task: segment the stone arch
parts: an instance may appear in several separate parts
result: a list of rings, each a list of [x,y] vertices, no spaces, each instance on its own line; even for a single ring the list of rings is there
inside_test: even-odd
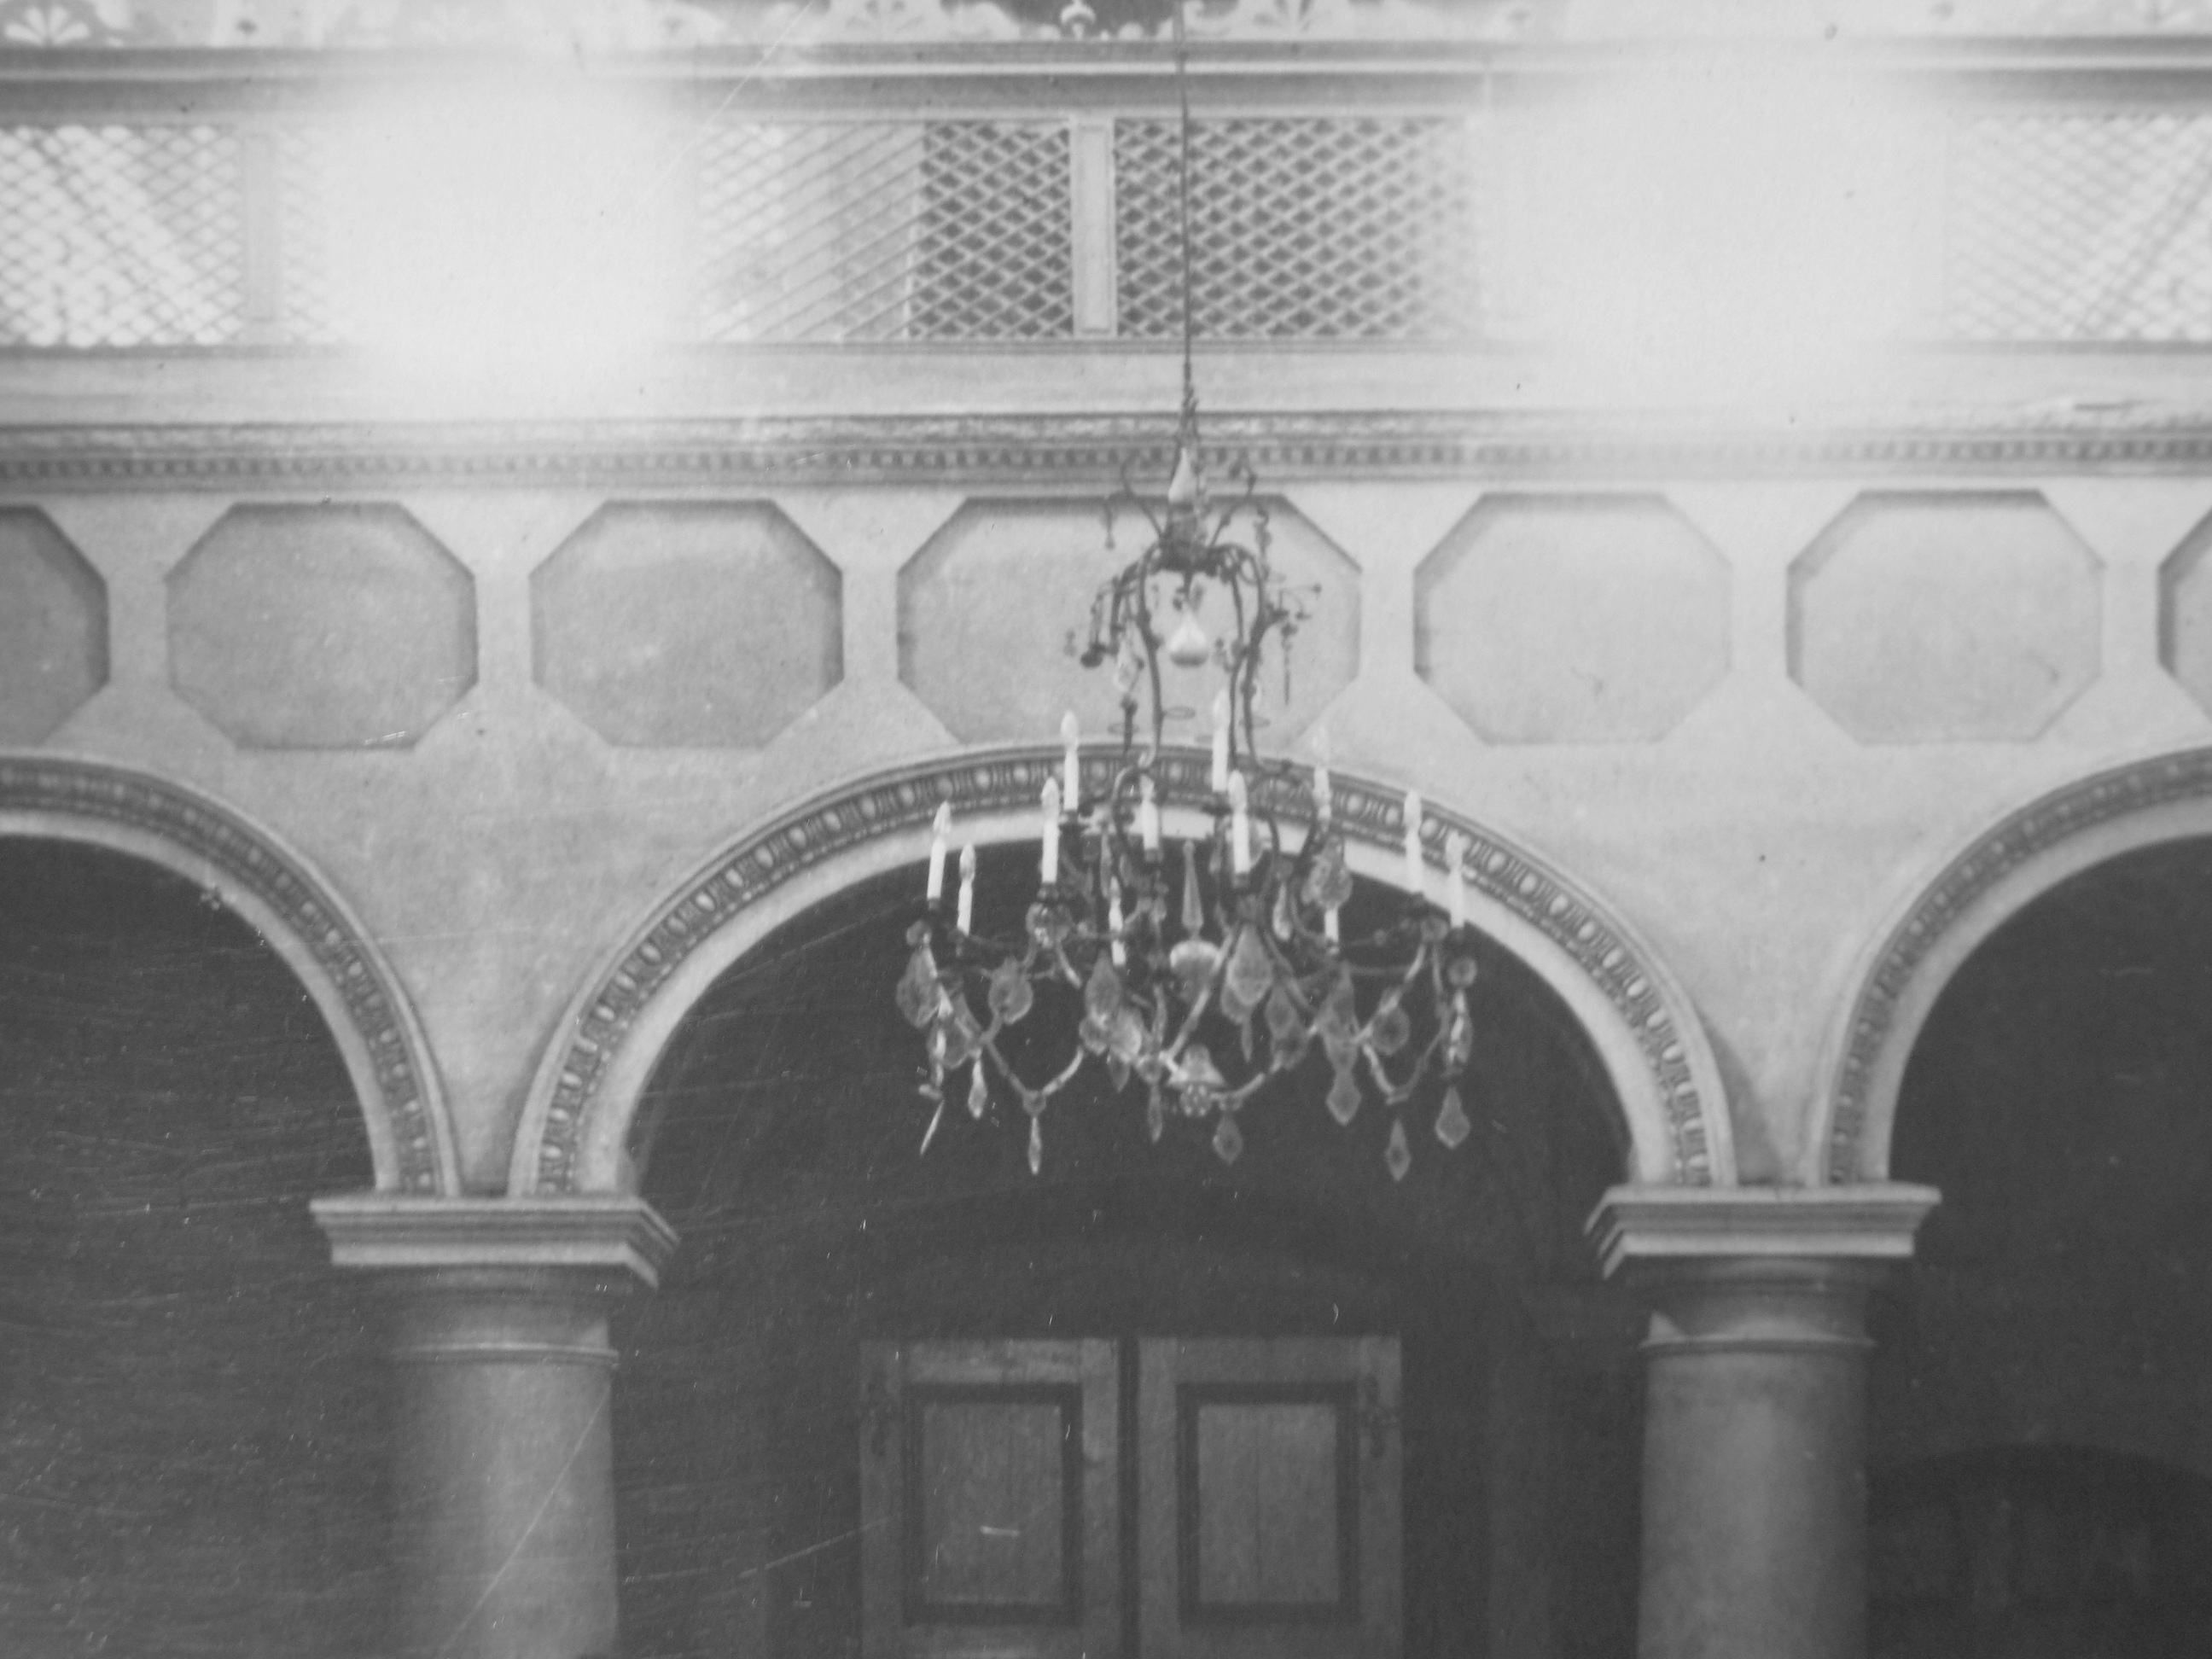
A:
[[[530,1091],[509,1175],[513,1194],[619,1191],[629,1185],[624,1143],[652,1067],[683,1017],[724,970],[777,927],[847,885],[926,857],[930,821],[940,800],[950,799],[966,834],[984,843],[1034,838],[1037,795],[1061,761],[1056,749],[1012,747],[921,763],[841,786],[732,841],[655,905],[646,921],[608,957],[567,1012]],[[1656,1185],[1733,1185],[1735,1174],[1723,1093],[1704,1030],[1687,996],[1622,919],[1540,860],[1494,832],[1431,804],[1425,836],[1435,865],[1448,827],[1468,833],[1470,916],[1476,926],[1522,961],[1559,994],[1589,1036],[1623,1109],[1632,1147],[1630,1180]],[[1401,794],[1338,771],[1335,805],[1355,873],[1402,885]],[[1177,751],[1163,758],[1163,805],[1170,836],[1200,834],[1208,775],[1203,754]],[[1088,784],[1107,787],[1113,759],[1103,750],[1083,757]]]
[[[2013,915],[2064,880],[2128,852],[2172,841],[2212,836],[2212,749],[2197,748],[2128,763],[2066,784],[2002,817],[1944,864],[1933,879],[1920,884],[1857,963],[1849,982],[1855,989],[1824,1041],[1818,1075],[1824,1082],[1810,1144],[1820,1163],[1813,1178],[1834,1185],[1887,1180],[1893,1129],[1907,1060],[1941,993],[1972,951]]]
[[[366,931],[312,866],[267,831],[206,796],[133,769],[42,755],[0,755],[0,836],[64,840],[94,845],[158,865],[195,883],[248,922],[287,963],[313,1000],[339,1048],[363,1115],[379,1191],[448,1195],[460,1190],[450,1125],[422,1032],[399,983]]]

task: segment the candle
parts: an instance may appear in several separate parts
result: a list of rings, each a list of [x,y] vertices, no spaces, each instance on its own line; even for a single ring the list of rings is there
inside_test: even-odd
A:
[[[1233,873],[1240,878],[1249,875],[1251,866],[1251,849],[1248,788],[1243,774],[1238,772],[1230,775],[1227,791],[1231,810],[1231,833]]]
[[[1109,878],[1108,910],[1108,920],[1111,959],[1117,967],[1124,965],[1126,959],[1125,945],[1121,936],[1124,926],[1124,915],[1119,882]]]
[[[1330,821],[1333,810],[1333,799],[1329,765],[1332,757],[1330,739],[1326,723],[1315,726],[1310,745],[1315,757],[1312,787],[1317,823],[1325,825]]]
[[[1337,907],[1330,906],[1324,911],[1324,937],[1329,944],[1334,945],[1340,943],[1340,914]]]
[[[1069,812],[1078,811],[1080,798],[1079,723],[1075,714],[1070,710],[1064,714],[1060,727],[1064,748],[1062,794]]]
[[[964,847],[960,860],[960,885],[957,896],[957,930],[963,934],[971,931],[974,890],[976,866],[976,854],[974,844],[970,842]]]
[[[1161,823],[1153,780],[1148,775],[1140,779],[1140,797],[1137,815],[1139,832],[1144,852],[1148,858],[1158,857],[1161,847]]]
[[[1212,731],[1211,788],[1217,794],[1226,793],[1229,783],[1230,731],[1230,700],[1226,690],[1218,693],[1212,707],[1213,726]]]
[[[1467,890],[1463,865],[1468,848],[1468,839],[1463,833],[1455,830],[1446,833],[1445,846],[1450,923],[1455,929],[1467,924]]]
[[[1404,846],[1407,887],[1418,896],[1425,891],[1424,859],[1420,837],[1423,803],[1418,792],[1408,791],[1404,797]]]
[[[951,809],[949,800],[941,803],[934,817],[927,873],[927,901],[933,908],[942,900],[945,862],[951,818]]]
[[[1058,781],[1048,779],[1043,787],[1041,801],[1043,823],[1041,869],[1041,885],[1048,888],[1056,884],[1058,878],[1060,841],[1060,794]]]

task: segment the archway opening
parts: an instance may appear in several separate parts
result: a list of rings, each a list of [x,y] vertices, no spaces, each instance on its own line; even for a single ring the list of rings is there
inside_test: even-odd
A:
[[[1599,1279],[1581,1224],[1627,1160],[1616,1102],[1592,1048],[1550,989],[1501,951],[1486,957],[1476,991],[1477,1053],[1465,1095],[1476,1132],[1454,1153],[1409,1113],[1417,1158],[1402,1184],[1385,1167],[1388,1116],[1370,1101],[1346,1127],[1324,1109],[1327,1070],[1246,1109],[1244,1152],[1224,1167],[1202,1125],[1174,1122],[1151,1145],[1139,1089],[1118,1097],[1096,1070],[1049,1107],[1042,1174],[1028,1171],[1026,1119],[1003,1103],[977,1121],[956,1099],[926,1157],[921,1043],[892,1003],[920,871],[868,880],[794,920],[725,974],[687,1017],[658,1066],[632,1130],[642,1191],[684,1241],[659,1291],[622,1312],[616,1429],[624,1644],[641,1656],[752,1651],[781,1659],[829,1659],[871,1649],[863,1625],[860,1354],[870,1342],[1167,1339],[1397,1338],[1403,1356],[1403,1650],[1414,1655],[1626,1651],[1633,1637],[1640,1413],[1634,1311]],[[1006,848],[983,859],[977,914],[1012,925],[1035,887],[1034,859]],[[1389,901],[1363,889],[1354,911]]]
[[[101,1651],[353,1659],[385,1650],[386,1603],[385,1365],[362,1291],[334,1273],[307,1206],[311,1195],[373,1185],[370,1149],[344,1062],[313,1000],[251,927],[171,872],[106,850],[55,842],[0,840],[0,1647],[28,1654]]]
[[[1892,1147],[1896,1178],[1937,1186],[1944,1200],[1920,1232],[1917,1260],[1881,1309],[1872,1386],[1875,1653],[1896,1659],[1927,1653],[2197,1655],[2212,1643],[2212,1578],[2202,1546],[2212,1445],[2203,1427],[2212,1397],[2212,842],[2198,839],[2132,852],[2061,884],[2002,925],[1961,967],[1940,997],[1906,1066]]]

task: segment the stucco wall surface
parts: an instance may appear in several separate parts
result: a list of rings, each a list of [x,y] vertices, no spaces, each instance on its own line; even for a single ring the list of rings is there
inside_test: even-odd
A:
[[[0,549],[0,587],[33,592],[68,648],[12,650],[0,665],[0,703],[23,708],[79,698],[34,747],[134,765],[205,791],[275,830],[319,867],[386,951],[422,1018],[472,1187],[502,1185],[524,1093],[565,1007],[668,890],[721,845],[838,781],[960,748],[962,733],[999,730],[1071,673],[1060,654],[1104,561],[1095,493],[885,487],[730,492],[446,489],[246,501],[214,492],[41,495],[14,501]],[[1340,770],[1408,787],[1517,840],[1621,910],[1685,984],[1703,1017],[1728,1084],[1741,1179],[1792,1179],[1807,1170],[1821,1041],[1871,940],[1952,853],[2002,811],[2112,762],[2212,736],[2212,715],[2187,686],[2212,596],[2194,574],[2212,485],[2181,478],[1997,478],[1401,483],[1291,481],[1279,491],[1287,554],[1335,608],[1292,656],[1291,702],[1264,741],[1293,755],[1314,718],[1327,721]],[[83,695],[94,605],[106,611],[105,683]],[[627,581],[611,566],[662,558]]]

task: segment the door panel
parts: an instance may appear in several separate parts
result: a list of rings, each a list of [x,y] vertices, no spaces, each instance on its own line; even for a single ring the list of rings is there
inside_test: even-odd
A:
[[[1148,1659],[1396,1659],[1401,1640],[1399,1366],[1395,1339],[1150,1341],[1140,1347],[1139,1483],[1141,1653]]]
[[[1145,1339],[1136,1343],[1136,1446],[1122,1447],[1117,1345],[1108,1341],[872,1344],[862,1351],[862,1439],[864,1659],[1131,1659],[1123,1628],[1121,1480],[1134,1479],[1133,1559],[1140,1567],[1134,1659],[1398,1659],[1401,1635],[1399,1358],[1395,1338],[1222,1340]]]
[[[861,1392],[863,1655],[872,1659],[1072,1659],[1115,1653],[1121,1626],[1117,1517],[1119,1496],[1118,1377],[1110,1341],[870,1344],[862,1350]]]

